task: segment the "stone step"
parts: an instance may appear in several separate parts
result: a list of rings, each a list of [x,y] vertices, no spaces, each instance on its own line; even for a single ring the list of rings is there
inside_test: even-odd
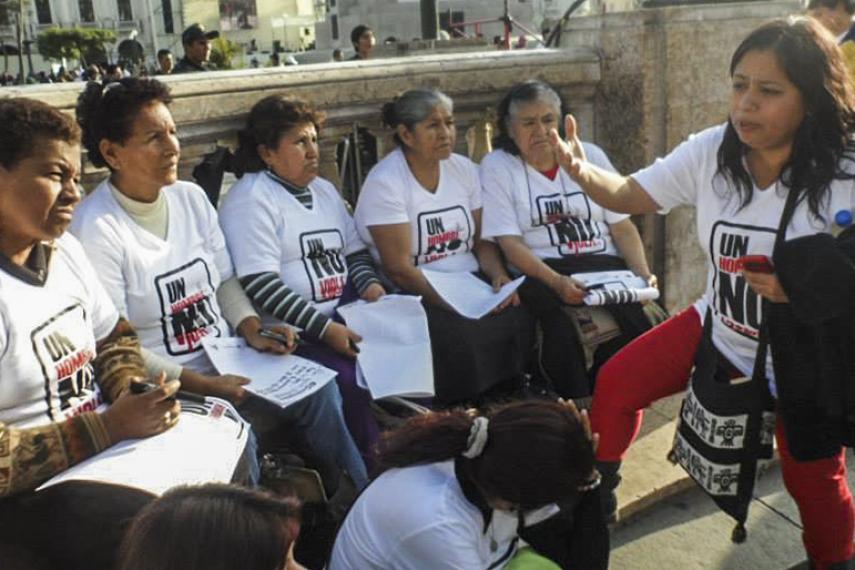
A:
[[[667,456],[672,444],[683,394],[681,393],[656,402],[645,411],[643,423],[638,437],[626,454],[621,471],[623,479],[617,490],[619,509],[619,524],[623,524],[659,501],[691,486],[693,483],[684,470],[668,461]]]

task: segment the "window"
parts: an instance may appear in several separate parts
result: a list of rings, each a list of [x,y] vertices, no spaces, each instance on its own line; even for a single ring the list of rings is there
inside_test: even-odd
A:
[[[51,24],[52,22],[51,12],[49,0],[35,0],[35,6],[36,10],[37,20],[39,24]]]
[[[331,34],[332,40],[339,40],[339,31],[338,20],[337,15],[333,14],[334,15],[330,15]]]
[[[328,0],[328,4],[329,8],[333,8],[336,7],[336,0]]]
[[[256,4],[256,0],[219,0],[220,30],[238,30],[253,29],[258,27],[258,20]]]
[[[173,14],[172,9],[171,0],[162,0],[161,6],[162,6],[163,21],[164,27],[164,32],[168,34],[176,33],[175,32]]]
[[[80,18],[82,22],[94,22],[95,18],[94,9],[92,0],[78,0]]]
[[[0,26],[7,26],[11,24],[8,9],[6,4],[0,4]]]
[[[117,0],[118,16],[119,20],[123,22],[133,21],[133,14],[131,4],[131,0]]]

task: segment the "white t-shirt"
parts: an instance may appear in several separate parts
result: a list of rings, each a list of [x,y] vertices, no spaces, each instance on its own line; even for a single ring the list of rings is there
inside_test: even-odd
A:
[[[103,400],[94,379],[92,361],[96,354],[96,341],[107,337],[116,326],[119,315],[97,278],[79,243],[71,236],[66,234],[56,240],[45,283],[41,286],[31,284],[0,268],[0,421],[19,428],[31,427],[64,420],[79,413],[96,410]]]
[[[137,224],[120,205],[111,192],[109,181],[105,181],[79,205],[70,228],[81,242],[114,304],[135,326],[142,346],[183,366],[204,373],[214,372],[200,342],[207,336],[227,336],[231,333],[216,300],[216,291],[222,281],[234,275],[230,257],[217,221],[217,215],[201,188],[192,183],[180,181],[161,190],[166,201],[168,218],[166,239],[161,239]]]
[[[466,500],[454,472],[453,461],[388,470],[364,490],[349,512],[337,536],[328,570],[482,570],[505,567],[515,551],[518,521],[516,516],[503,511],[493,510],[491,523],[485,530],[483,516],[477,507]]]
[[[308,186],[313,198],[312,209],[306,208],[283,186],[264,172],[245,174],[229,192],[219,209],[221,225],[231,251],[238,277],[271,271],[279,274],[284,284],[312,304],[314,308],[328,316],[332,315],[347,281],[348,271],[345,259],[347,255],[365,249],[343,199],[331,183],[317,176]]]
[[[684,204],[696,206],[698,239],[707,256],[708,276],[706,292],[696,307],[703,318],[708,305],[712,310],[712,332],[714,345],[744,374],[750,375],[753,369],[762,314],[760,297],[748,287],[735,261],[743,255],[765,255],[771,258],[777,229],[786,199],[786,189],[778,183],[762,191],[755,187],[751,202],[741,210],[736,192],[721,176],[717,176],[717,152],[723,138],[726,126],[720,125],[691,136],[667,156],[632,176],[666,213],[673,207]],[[855,203],[855,181],[836,181],[831,185],[830,198],[821,210],[825,222],[810,216],[806,201],[799,205],[786,232],[787,239],[823,232],[830,232],[835,213],[843,209],[851,209]],[[767,364],[767,374],[774,394],[775,388],[770,354]]]
[[[590,200],[583,190],[560,167],[554,181],[541,173],[520,158],[500,149],[485,156],[480,165],[480,178],[484,196],[482,235],[490,239],[499,236],[522,236],[524,242],[540,259],[551,259],[591,254],[618,255],[612,239],[609,225],[622,221],[628,217],[605,209]],[[615,171],[604,152],[593,143],[582,143],[589,161],[607,170]]]
[[[455,272],[460,271],[475,272],[480,267],[473,253],[476,226],[471,212],[482,208],[480,188],[476,166],[468,158],[455,154],[440,162],[440,180],[435,192],[429,192],[414,177],[401,150],[396,149],[376,165],[369,174],[361,190],[355,214],[358,231],[368,245],[375,260],[380,263],[379,253],[368,230],[370,226],[409,223],[411,230],[410,252],[415,265],[438,271]]]

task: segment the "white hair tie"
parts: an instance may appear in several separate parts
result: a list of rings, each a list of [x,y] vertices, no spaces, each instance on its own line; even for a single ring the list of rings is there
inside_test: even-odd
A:
[[[473,421],[467,441],[467,448],[462,454],[465,458],[473,459],[481,455],[486,445],[488,437],[488,426],[489,422],[486,417],[476,417]]]

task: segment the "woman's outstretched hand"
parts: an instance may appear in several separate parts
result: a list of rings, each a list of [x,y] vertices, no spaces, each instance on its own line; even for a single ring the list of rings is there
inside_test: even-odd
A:
[[[578,135],[577,124],[575,118],[569,114],[565,116],[565,129],[566,139],[562,140],[557,130],[553,128],[549,133],[549,142],[553,149],[556,159],[559,164],[575,181],[581,176],[581,169],[583,164],[587,159],[581,140]]]

